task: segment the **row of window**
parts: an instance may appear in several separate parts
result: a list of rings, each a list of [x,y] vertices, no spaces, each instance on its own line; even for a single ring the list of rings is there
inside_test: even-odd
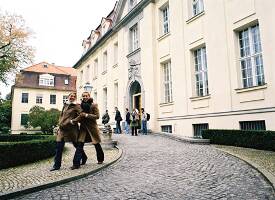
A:
[[[29,99],[29,93],[22,93],[21,98],[21,102],[24,103],[28,103]],[[37,96],[36,94],[36,103],[38,104],[42,104],[43,102],[43,95],[38,94]],[[56,104],[56,95],[50,95],[50,104]],[[67,95],[63,95],[63,102],[65,102],[66,101],[68,97]]]
[[[104,113],[108,108],[108,90],[106,86],[104,89],[103,87],[103,93],[102,100],[103,104],[101,105],[103,105],[102,110]],[[113,99],[114,104],[113,107],[119,106],[118,105],[118,84],[116,81],[114,84],[114,96],[113,94],[114,100]],[[94,91],[93,98],[96,103],[97,101],[97,91]]]
[[[242,88],[248,88],[250,87],[264,85],[265,83],[264,70],[262,54],[262,48],[260,36],[259,26],[258,24],[242,30],[238,34],[239,40],[240,58],[239,60],[240,64],[240,68],[242,84]],[[209,94],[208,83],[208,71],[206,49],[206,45],[192,52],[193,56],[195,88],[196,96],[205,96]],[[172,102],[172,88],[171,65],[171,61],[170,61],[162,65],[163,73],[164,103]]]
[[[41,74],[43,75],[39,75],[39,86],[54,86],[55,80],[54,81],[55,77],[49,74]],[[64,82],[65,85],[68,85],[69,83],[68,79],[65,79]]]
[[[90,82],[90,80],[91,78],[96,79],[98,75],[98,65],[99,61],[97,57],[93,62],[93,70],[91,73],[90,69],[91,71],[90,65],[87,65],[85,69],[80,71],[79,80],[80,85],[86,84],[86,83]],[[103,52],[102,69],[102,73],[106,73],[107,72],[108,64],[108,52],[107,50]],[[113,56],[114,65],[118,63],[118,42],[114,43],[113,50],[114,58]],[[90,77],[91,74],[93,74],[93,77]],[[85,73],[85,78],[84,76]]]
[[[240,130],[266,130],[265,120],[259,120],[255,121],[240,121],[239,124]],[[209,124],[207,123],[202,123],[200,124],[195,124],[191,125],[193,126],[194,137],[201,137],[202,131],[203,130],[209,129]],[[161,131],[167,133],[172,133],[172,125],[165,125],[161,126]]]

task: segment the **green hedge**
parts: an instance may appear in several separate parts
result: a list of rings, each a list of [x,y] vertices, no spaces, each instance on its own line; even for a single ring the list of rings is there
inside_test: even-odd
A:
[[[202,133],[202,137],[206,139],[210,139],[210,143],[217,144],[235,146],[242,147],[259,149],[264,150],[268,150],[275,151],[275,131],[255,131],[233,130],[226,130],[211,129],[207,130],[203,130]]]
[[[55,153],[55,136],[48,136],[26,135],[22,136],[18,135],[11,135],[9,136],[0,136],[0,169],[11,167],[19,165],[33,162],[53,156]]]

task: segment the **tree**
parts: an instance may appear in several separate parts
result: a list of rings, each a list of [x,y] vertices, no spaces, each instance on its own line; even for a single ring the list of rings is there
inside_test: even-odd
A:
[[[39,106],[35,106],[30,109],[28,120],[28,123],[27,127],[31,127],[35,128],[40,127],[42,132],[45,133],[53,133],[53,129],[57,126],[60,113],[60,111],[56,109],[45,110],[45,108]]]
[[[33,59],[34,51],[33,47],[27,45],[27,42],[32,33],[25,25],[25,21],[22,17],[17,15],[13,15],[6,13],[4,14],[0,13],[0,81],[7,84],[7,74],[16,72],[19,67],[25,64],[31,63]]]
[[[9,100],[2,100],[1,98],[0,103],[0,134],[5,134],[9,133],[9,132],[11,125],[11,116],[12,110],[11,101]]]

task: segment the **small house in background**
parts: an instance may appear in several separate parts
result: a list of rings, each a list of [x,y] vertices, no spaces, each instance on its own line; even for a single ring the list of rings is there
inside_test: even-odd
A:
[[[12,134],[29,133],[34,133],[40,131],[36,129],[27,129],[24,127],[27,123],[29,110],[34,106],[39,106],[43,107],[47,110],[53,108],[61,110],[63,106],[63,102],[67,100],[68,94],[73,91],[76,91],[76,70],[70,67],[57,66],[54,64],[50,64],[46,62],[41,62],[41,63],[33,65],[22,70],[16,76],[15,84],[12,87],[12,111],[11,132]]]

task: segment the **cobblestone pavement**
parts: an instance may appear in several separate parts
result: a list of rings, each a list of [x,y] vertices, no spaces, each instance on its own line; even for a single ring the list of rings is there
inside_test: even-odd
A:
[[[77,170],[69,170],[72,165],[72,160],[75,150],[72,144],[66,144],[66,149],[67,149],[63,155],[62,165],[60,170],[52,172],[49,171],[53,164],[53,158],[48,159],[40,162],[29,164],[11,168],[0,170],[0,195],[36,186],[54,182],[84,174],[102,167],[102,165],[98,165],[96,160],[96,156],[95,149],[93,145],[85,145],[85,150],[88,156],[87,164],[83,166]],[[105,150],[105,161],[103,165],[111,162],[119,156],[117,148],[110,150]]]
[[[119,145],[124,151],[121,160],[113,165],[85,178],[52,188],[48,189],[21,197],[18,199],[80,199],[105,199],[123,200],[138,199],[176,199],[186,200],[203,199],[207,200],[218,199],[237,199],[250,200],[275,199],[274,193],[272,188],[259,173],[244,162],[238,159],[220,151],[208,145],[199,145],[184,143],[154,135],[142,136],[135,137],[127,135],[114,136]]]
[[[265,169],[274,176],[275,176],[275,152],[271,151],[258,150],[256,149],[246,148],[230,146],[218,145],[214,145],[216,148],[221,149],[227,152],[232,153],[235,155],[237,155],[242,158],[246,158],[252,161],[257,164],[261,167]]]

